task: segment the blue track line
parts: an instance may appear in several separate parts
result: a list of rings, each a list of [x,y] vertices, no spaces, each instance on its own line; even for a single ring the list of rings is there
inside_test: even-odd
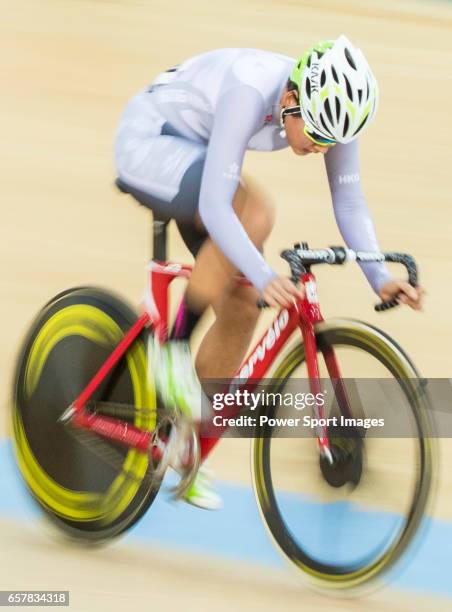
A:
[[[175,503],[168,500],[164,493],[160,494],[144,518],[124,536],[124,541],[154,544],[184,551],[200,553],[282,569],[285,563],[274,547],[261,521],[252,490],[248,487],[228,484],[222,481],[219,485],[219,491],[225,502],[224,510],[217,512],[203,511],[183,503]],[[450,578],[450,553],[452,549],[452,524],[429,517],[426,521],[425,537],[421,538],[417,547],[405,560],[402,571],[394,577],[391,586],[421,593],[452,597],[452,582]],[[322,507],[322,511],[329,513],[322,525],[331,525],[331,532],[336,534],[334,538],[323,536],[321,543],[323,552],[326,541],[331,548],[331,558],[337,559],[339,555],[353,555],[372,546],[372,534],[381,533],[381,527],[393,525],[397,517],[391,513],[375,512],[348,506],[342,503]],[[39,516],[39,511],[29,498],[19,478],[12,454],[10,441],[2,441],[0,445],[0,516],[22,520]],[[314,524],[314,512],[318,513],[318,506],[304,496],[287,494],[282,499],[285,515],[294,518],[293,525],[302,525],[304,542],[314,550],[319,543]],[[347,539],[343,542],[337,537],[337,520],[344,520],[344,516],[347,523]]]

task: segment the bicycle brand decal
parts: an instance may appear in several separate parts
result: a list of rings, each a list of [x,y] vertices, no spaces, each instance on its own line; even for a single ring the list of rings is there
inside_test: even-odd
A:
[[[310,281],[305,283],[306,295],[307,299],[310,304],[316,304],[318,303],[318,299],[316,287],[316,283],[314,281]]]
[[[241,383],[247,380],[253,374],[255,363],[264,361],[267,351],[273,347],[276,341],[280,336],[282,331],[287,327],[289,320],[289,315],[288,310],[284,309],[279,316],[274,322],[261,342],[256,348],[240,371],[236,378],[240,379]]]
[[[182,268],[183,267],[179,264],[175,263],[171,263],[164,266],[163,269],[164,272],[173,273],[179,273]]]

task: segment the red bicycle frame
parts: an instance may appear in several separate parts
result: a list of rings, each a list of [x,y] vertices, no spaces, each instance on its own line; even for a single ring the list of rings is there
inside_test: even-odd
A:
[[[143,302],[143,313],[112,352],[81,393],[63,415],[62,420],[71,420],[74,426],[90,430],[102,436],[144,452],[149,451],[153,432],[144,431],[129,423],[110,417],[86,411],[85,407],[92,395],[118,362],[145,327],[153,327],[160,342],[164,342],[168,336],[169,287],[175,278],[189,278],[192,266],[173,263],[151,261],[147,270],[147,282]],[[323,321],[317,296],[315,276],[308,271],[299,278],[305,289],[305,297],[298,300],[288,308],[281,309],[271,325],[262,336],[236,373],[235,377],[240,381],[237,388],[245,385],[248,390],[263,379],[283,347],[297,328],[300,329],[305,349],[305,358],[307,367],[310,389],[315,397],[321,391],[315,331],[315,325]],[[336,381],[335,388],[336,396],[344,412],[348,412],[349,403],[341,377],[334,349],[326,348],[323,353],[329,376]],[[227,428],[215,427],[215,435],[201,436],[201,460],[207,456]],[[330,457],[328,437],[324,426],[317,430],[318,443],[321,451]],[[324,418],[323,406],[315,405],[317,418]],[[234,407],[235,415],[240,411],[241,407]]]

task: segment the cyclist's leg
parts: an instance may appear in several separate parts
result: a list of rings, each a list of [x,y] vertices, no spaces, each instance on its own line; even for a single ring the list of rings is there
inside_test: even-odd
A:
[[[186,300],[189,309],[200,312],[211,303],[217,315],[215,321],[205,336],[199,349],[196,361],[198,377],[203,378],[228,378],[233,374],[241,362],[250,342],[257,320],[259,312],[256,306],[257,293],[254,288],[237,284],[236,277],[237,271],[212,241],[206,238],[199,220],[191,227],[178,226],[187,245],[196,257],[194,269],[187,289]],[[258,190],[247,182],[247,186],[240,186],[237,191],[233,205],[238,216],[251,239],[257,247],[261,248],[273,225],[273,211],[269,204]],[[216,509],[222,507],[222,501],[213,488],[208,472],[203,463],[198,477],[184,496],[187,502],[206,509]]]
[[[208,304],[213,305],[216,315],[216,319],[204,338],[197,355],[196,367],[199,378],[227,378],[233,375],[243,359],[252,337],[259,314],[256,302],[258,295],[254,288],[236,283],[237,271],[213,242],[208,238],[199,251],[187,291],[187,300],[200,310]],[[274,216],[272,207],[264,196],[256,186],[247,181],[245,185],[240,185],[236,193],[233,205],[240,220],[253,243],[261,250],[272,228]]]

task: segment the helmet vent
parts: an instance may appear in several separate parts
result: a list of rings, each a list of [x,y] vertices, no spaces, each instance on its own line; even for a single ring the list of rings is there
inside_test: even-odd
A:
[[[307,67],[310,67],[311,65],[311,59],[312,55],[309,55],[307,62]]]
[[[348,113],[346,113],[344,123],[343,132],[343,136],[346,136],[349,126],[349,120]]]
[[[328,98],[325,101],[324,105],[325,111],[329,120],[331,124],[334,124],[330,104]]]
[[[354,137],[361,129],[365,124],[367,119],[368,119],[368,115],[366,115],[366,116],[363,120],[359,126],[355,131],[353,134]]]
[[[369,86],[369,82],[367,80],[366,85],[367,89],[366,98],[366,102],[369,98],[370,90]]]
[[[311,82],[309,78],[307,78],[306,81],[306,93],[309,99],[311,99]]]
[[[339,84],[339,79],[336,71],[334,66],[331,66],[332,70],[333,77],[336,83]]]
[[[336,95],[335,100],[336,116],[336,120],[339,121],[341,106],[339,98]]]
[[[311,122],[315,124],[315,122],[312,114],[308,109],[307,112],[310,118]]]
[[[349,81],[345,75],[344,76],[344,77],[346,85],[346,89],[348,97],[352,102],[353,100],[353,92],[350,84]]]
[[[350,66],[355,70],[357,70],[357,68],[353,58],[348,48],[346,47],[344,50],[345,56]]]
[[[321,88],[322,87],[325,85],[326,79],[326,75],[325,70],[322,70],[320,81]]]
[[[331,133],[330,132],[330,129],[326,124],[322,115],[320,115],[320,121],[323,127],[327,134]]]
[[[359,89],[357,90],[359,103],[361,104],[363,91],[362,89]]]

